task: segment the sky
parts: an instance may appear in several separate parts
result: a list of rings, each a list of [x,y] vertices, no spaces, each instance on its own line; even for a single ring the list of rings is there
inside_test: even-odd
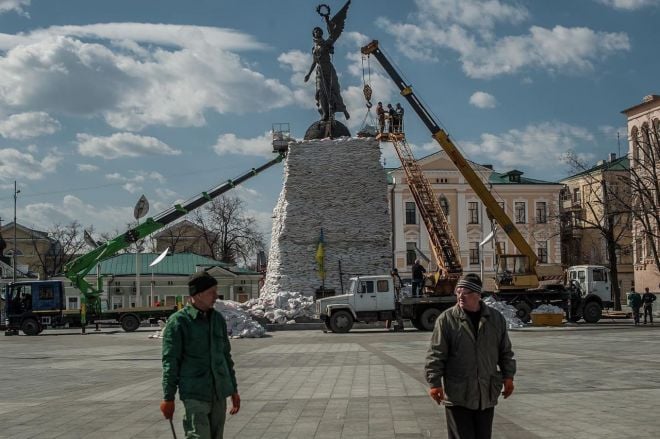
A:
[[[4,225],[14,218],[14,180],[18,187],[16,218],[20,224],[41,230],[76,220],[98,232],[123,232],[133,220],[133,207],[142,193],[149,199],[152,217],[173,205],[268,161],[273,157],[269,134],[273,123],[289,122],[293,136],[301,140],[307,127],[317,119],[313,82],[302,81],[311,64],[312,28],[323,25],[314,2],[295,0],[196,0],[190,3],[177,0],[0,0],[0,216]],[[524,1],[430,0],[398,1],[352,0],[344,31],[335,46],[334,63],[351,117],[346,123],[353,134],[373,119],[362,94],[365,77],[375,92],[372,100],[404,104],[406,135],[418,158],[439,151],[423,124],[416,118],[375,59],[363,60],[358,48],[375,38],[384,52],[469,159],[503,172],[519,168],[527,177],[555,181],[569,174],[561,156],[571,150],[590,163],[627,151],[624,110],[639,103],[645,95],[660,93],[657,81],[660,0],[586,0]],[[267,236],[283,177],[283,165],[277,165],[229,193],[241,197]],[[391,145],[383,145],[383,161],[388,168],[398,166]],[[345,1],[324,0],[335,13]]]

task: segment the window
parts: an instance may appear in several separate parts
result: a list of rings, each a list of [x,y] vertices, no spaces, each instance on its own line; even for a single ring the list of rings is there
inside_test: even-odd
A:
[[[54,298],[54,292],[52,287],[46,286],[41,286],[39,290],[39,300],[53,300]]]
[[[470,243],[469,256],[469,262],[471,265],[476,264],[477,266],[480,262],[479,247],[479,243],[477,242],[472,242]]]
[[[468,224],[479,224],[479,207],[477,202],[468,202]]]
[[[537,244],[537,250],[538,262],[541,263],[547,263],[548,261],[548,256],[547,241],[539,241]]]
[[[442,209],[446,217],[447,216],[449,215],[449,204],[447,198],[443,195],[442,194],[439,198],[439,202]]]
[[[515,202],[515,222],[518,224],[522,224],[526,223],[526,207],[525,202]]]
[[[173,286],[174,285],[174,281],[167,281],[167,285],[169,286]]]
[[[607,281],[607,273],[605,270],[601,269],[595,269],[593,272],[593,280],[596,281]]]
[[[69,309],[74,310],[79,309],[78,304],[78,297],[68,297],[67,300],[67,309]]]
[[[374,282],[372,281],[362,281],[361,284],[360,293],[373,293],[374,291]]]
[[[581,196],[580,189],[578,188],[574,188],[573,191],[573,202],[576,204],[580,204],[581,200]]]
[[[544,224],[547,223],[547,203],[545,202],[536,202],[536,222],[540,224]]]
[[[405,205],[405,224],[417,224],[416,219],[416,207],[414,202],[406,202]]]
[[[388,292],[389,290],[389,282],[386,280],[378,280],[377,283],[376,288],[377,286],[377,292]]]
[[[410,266],[413,265],[416,258],[416,250],[415,252],[416,243],[414,242],[407,242],[406,245],[406,265]]]

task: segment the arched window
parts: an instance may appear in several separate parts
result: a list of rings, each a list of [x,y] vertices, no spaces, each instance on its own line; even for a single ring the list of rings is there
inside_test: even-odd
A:
[[[439,198],[439,202],[442,209],[446,217],[447,216],[449,215],[449,204],[447,198],[443,195],[442,194]]]
[[[634,165],[637,164],[639,160],[639,144],[638,133],[638,129],[635,125],[635,127],[633,127],[631,131],[632,151],[632,158],[634,162],[633,166]]]
[[[650,134],[649,127],[648,123],[644,122],[642,126],[641,131],[641,155],[640,160],[644,163],[649,163],[649,155],[651,151],[650,145],[651,145],[650,141],[651,139]]]

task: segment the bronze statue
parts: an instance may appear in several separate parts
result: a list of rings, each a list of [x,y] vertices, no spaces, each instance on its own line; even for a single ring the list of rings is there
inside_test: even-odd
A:
[[[313,57],[313,62],[308,73],[304,79],[306,83],[309,79],[311,74],[316,68],[316,103],[323,122],[334,118],[335,113],[342,112],[347,120],[350,116],[340,94],[340,86],[336,72],[330,56],[334,53],[334,43],[342,33],[350,0],[349,0],[333,18],[329,19],[330,11],[329,6],[322,4],[317,7],[317,11],[325,20],[329,37],[327,39],[323,39],[323,30],[319,27],[315,27],[312,34],[314,43],[312,51]]]

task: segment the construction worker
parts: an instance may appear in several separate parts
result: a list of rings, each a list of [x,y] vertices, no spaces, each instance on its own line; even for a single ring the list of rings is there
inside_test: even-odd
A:
[[[642,303],[642,299],[640,294],[634,290],[634,287],[631,287],[631,291],[628,295],[628,305],[631,307],[635,326],[639,325],[640,321],[640,308]]]
[[[403,131],[403,124],[404,110],[400,103],[397,103],[395,109],[395,116],[396,114],[395,123],[395,131],[399,133]]]
[[[232,407],[229,412],[232,416],[240,411],[240,401],[226,324],[222,315],[213,308],[217,298],[217,281],[210,275],[203,271],[192,275],[188,282],[190,302],[169,318],[163,332],[162,360],[163,366],[162,382],[164,395],[160,408],[165,418],[172,420],[175,408],[174,400],[177,389],[185,411],[183,423],[186,438],[215,439],[222,439],[223,435],[227,405],[226,398],[231,397]]]
[[[396,110],[392,107],[392,103],[387,105],[388,110],[387,111],[389,118],[389,132],[392,133],[396,131],[394,131],[394,127],[396,116]]]
[[[426,269],[422,266],[419,259],[416,259],[411,269],[412,271],[412,297],[418,297],[422,296],[423,292],[424,282],[424,274],[426,273]],[[417,293],[419,289],[419,294]]]
[[[376,109],[376,113],[378,121],[379,131],[381,133],[383,133],[385,128],[385,123],[386,113],[384,108],[382,102],[378,102],[377,105]]]

